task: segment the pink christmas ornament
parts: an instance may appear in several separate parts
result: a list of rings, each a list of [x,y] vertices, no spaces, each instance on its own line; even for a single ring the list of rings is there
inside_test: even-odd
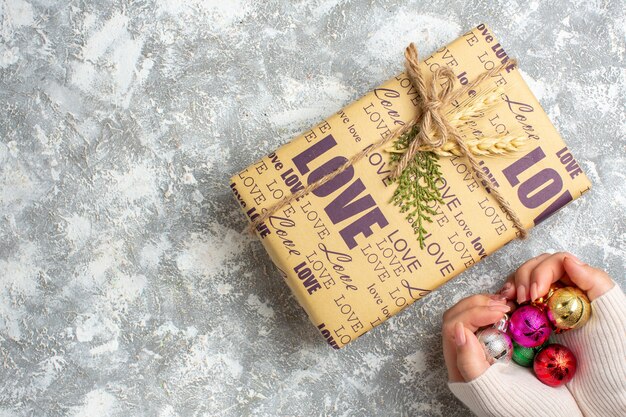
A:
[[[524,347],[530,348],[539,346],[547,341],[551,333],[551,328],[550,323],[545,313],[541,308],[531,305],[525,305],[515,310],[511,316],[508,328],[509,333],[512,339],[518,344]]]

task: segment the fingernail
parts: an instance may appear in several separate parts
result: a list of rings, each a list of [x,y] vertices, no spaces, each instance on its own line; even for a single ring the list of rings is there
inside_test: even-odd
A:
[[[520,285],[517,289],[517,300],[519,304],[523,303],[526,299],[526,290],[524,285]]]
[[[532,283],[531,285],[530,292],[530,296],[532,302],[538,298],[538,288],[537,283]]]
[[[510,311],[510,307],[508,305],[504,304],[495,304],[497,305],[492,305],[488,306],[488,309],[494,311],[498,311],[504,313]]]
[[[572,261],[578,265],[585,265],[585,263],[580,260],[576,257],[572,255],[567,257],[565,257],[571,259]]]
[[[500,289],[499,293],[504,293],[508,292],[511,288],[512,287],[512,283],[510,282],[506,282],[502,288]]]
[[[455,326],[455,342],[458,347],[465,345],[466,341],[465,335],[464,328],[463,324],[461,322],[457,322]]]
[[[506,297],[503,296],[499,294],[489,294],[488,296],[490,299],[490,301],[488,301],[488,305],[493,299],[493,301],[497,301],[502,303],[505,302],[506,302]]]
[[[502,305],[507,302],[505,298],[495,298],[493,299],[488,300],[487,305],[488,306]]]

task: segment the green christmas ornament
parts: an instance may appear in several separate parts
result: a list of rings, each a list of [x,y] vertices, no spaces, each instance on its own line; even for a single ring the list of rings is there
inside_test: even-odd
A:
[[[519,365],[526,367],[533,367],[533,361],[535,356],[547,343],[547,342],[542,345],[532,348],[527,348],[520,345],[513,341],[513,353],[512,357],[513,361]]]

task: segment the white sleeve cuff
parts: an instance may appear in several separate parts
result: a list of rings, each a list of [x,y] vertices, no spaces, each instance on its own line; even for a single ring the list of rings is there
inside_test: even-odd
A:
[[[448,386],[455,396],[459,399],[478,416],[499,417],[503,416],[518,417],[572,417],[583,416],[572,396],[566,387],[553,388],[543,384],[534,376],[531,370],[514,364],[508,364],[496,363],[476,379],[468,382],[449,382]]]

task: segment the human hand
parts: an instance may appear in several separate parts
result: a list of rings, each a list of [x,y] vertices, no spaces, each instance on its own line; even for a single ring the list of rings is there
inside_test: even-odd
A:
[[[587,265],[571,254],[566,252],[559,252],[554,254],[542,254],[525,262],[509,277],[499,293],[508,300],[515,300],[520,304],[527,301],[533,301],[547,294],[551,284],[559,280],[568,285],[575,285],[587,294],[588,298],[592,301],[604,294],[615,285],[607,273],[599,269]]]
[[[483,348],[474,333],[481,327],[492,325],[502,318],[510,309],[503,296],[497,295],[478,294],[463,299],[444,313],[443,318],[442,333],[444,358],[448,372],[449,382],[458,382],[469,381],[476,378],[488,369],[490,365],[485,356]]]

